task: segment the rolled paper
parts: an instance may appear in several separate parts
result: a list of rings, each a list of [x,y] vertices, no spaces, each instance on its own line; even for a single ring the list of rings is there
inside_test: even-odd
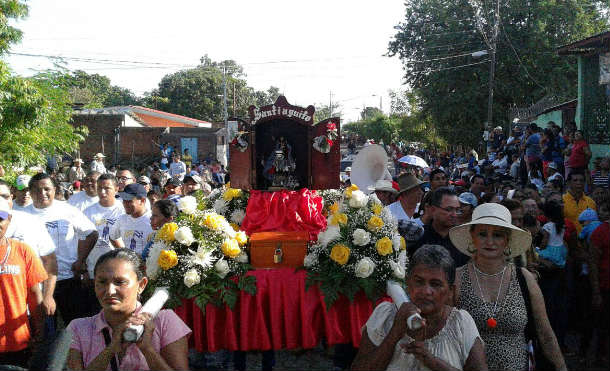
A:
[[[157,287],[154,292],[150,299],[143,305],[139,313],[148,313],[154,318],[163,307],[165,303],[169,298],[169,291],[167,287]],[[141,336],[144,330],[144,325],[131,325],[126,328],[123,334],[123,339],[127,342],[137,342]]]
[[[388,280],[386,286],[387,290],[387,294],[391,297],[397,308],[400,308],[402,304],[406,302],[411,302],[408,296],[404,290],[396,281]],[[407,322],[407,326],[412,330],[417,330],[423,326],[423,319],[417,312],[408,317]]]

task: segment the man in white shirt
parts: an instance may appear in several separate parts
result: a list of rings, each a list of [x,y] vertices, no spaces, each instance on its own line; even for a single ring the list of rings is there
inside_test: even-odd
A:
[[[84,211],[88,207],[98,202],[99,200],[97,193],[97,180],[101,173],[91,171],[83,180],[82,183],[82,191],[74,194],[69,198],[67,202],[81,211]]]
[[[56,288],[54,297],[63,320],[67,323],[74,319],[89,316],[97,313],[99,305],[91,287],[86,287],[81,282],[81,275],[86,273],[85,262],[98,237],[95,227],[81,211],[65,202],[55,202],[55,194],[57,186],[49,175],[44,173],[40,173],[31,178],[30,187],[33,204],[27,207],[25,211],[38,217],[44,224],[55,246],[58,270]]]
[[[507,158],[504,152],[500,150],[497,154],[497,157],[492,164],[492,168],[493,168],[495,173],[501,175],[505,175],[508,165]]]
[[[110,229],[125,212],[122,203],[115,198],[118,188],[117,179],[110,174],[102,174],[97,180],[97,190],[99,202],[92,205],[85,209],[84,214],[95,224],[98,234],[98,239],[94,247],[87,258],[87,268],[90,278],[93,278],[93,271],[98,258],[106,252],[112,249],[110,242]]]
[[[25,175],[19,175],[16,179],[15,186],[13,189],[13,204],[12,209],[22,211],[28,206],[32,203],[29,191],[29,183],[31,176],[23,174]]]
[[[402,220],[419,220],[414,217],[423,195],[423,191],[420,186],[423,183],[412,174],[402,174],[398,179],[399,192],[396,201],[388,206],[386,206],[399,223]],[[420,220],[418,224],[423,224]]]
[[[105,156],[101,153],[97,153],[94,157],[94,158],[91,164],[91,171],[95,171],[101,174],[103,174],[107,172],[104,164],[104,160]]]
[[[180,154],[176,153],[173,157],[173,161],[170,165],[169,169],[169,173],[170,177],[179,179],[182,181],[184,177],[186,174],[186,165],[180,159]]]
[[[150,235],[153,231],[150,222],[150,218],[151,214],[146,212],[146,206],[147,196],[146,191],[143,185],[137,183],[133,183],[126,186],[123,192],[119,192],[125,210],[125,214],[119,217],[118,221],[110,228],[110,241],[115,248],[120,248],[127,247],[141,255]]]
[[[0,202],[5,202],[11,211],[12,219],[5,234],[6,238],[12,238],[23,242],[28,245],[41,260],[48,276],[47,280],[43,281],[43,313],[49,316],[54,315],[56,306],[53,295],[57,278],[57,263],[55,253],[55,246],[48,233],[43,223],[35,217],[27,213],[12,209],[14,203],[11,198],[10,187],[6,182],[0,180]]]

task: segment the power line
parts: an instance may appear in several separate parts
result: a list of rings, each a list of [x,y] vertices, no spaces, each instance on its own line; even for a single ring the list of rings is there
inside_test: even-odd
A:
[[[423,63],[427,62],[443,60],[461,57],[466,56],[471,56],[475,51],[471,52],[468,52],[463,54],[447,56],[445,57],[431,59],[423,60],[417,60],[407,61],[404,63]]]
[[[547,88],[543,86],[535,79],[530,75],[528,70],[526,66],[522,63],[521,59],[517,52],[513,46],[511,41],[503,25],[504,24],[501,24],[503,33],[509,45],[517,58],[518,61],[520,66],[524,68],[526,75],[539,87],[546,91],[548,90]]]
[[[418,73],[424,72],[426,73],[435,72],[449,70],[458,69],[481,64],[488,62],[489,62],[489,58],[480,62],[473,63],[469,64],[443,68],[431,70],[426,70],[412,71]]]

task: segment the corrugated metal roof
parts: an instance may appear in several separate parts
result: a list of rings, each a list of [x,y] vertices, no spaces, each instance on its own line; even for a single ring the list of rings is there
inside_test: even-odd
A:
[[[182,127],[205,128],[209,129],[213,127],[212,123],[205,121],[175,114],[139,106],[119,106],[115,107],[110,107],[86,109],[78,110],[74,111],[73,115],[128,115],[132,117],[142,124],[149,127]]]

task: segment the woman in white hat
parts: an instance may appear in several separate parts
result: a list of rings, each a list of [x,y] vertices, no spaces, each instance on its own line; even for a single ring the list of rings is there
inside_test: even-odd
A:
[[[566,366],[556,338],[547,317],[543,296],[533,275],[524,268],[519,268],[509,262],[531,245],[531,234],[512,225],[510,211],[503,206],[495,203],[486,203],[475,208],[471,222],[452,228],[449,233],[452,243],[463,253],[471,256],[470,262],[457,270],[455,296],[456,307],[467,310],[471,314],[484,341],[487,360],[490,370],[528,370],[530,359],[528,355],[528,341],[537,342],[537,368],[552,367],[557,370],[566,370]],[[542,365],[543,355],[553,365]]]

